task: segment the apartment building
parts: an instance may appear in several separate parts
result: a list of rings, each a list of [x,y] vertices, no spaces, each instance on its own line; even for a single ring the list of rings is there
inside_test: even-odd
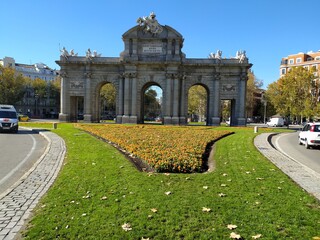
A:
[[[47,81],[47,87],[45,95],[42,96],[35,91],[31,86],[25,86],[25,93],[23,99],[15,104],[16,109],[19,113],[26,114],[32,118],[57,118],[60,107],[60,98],[59,94],[54,91],[50,88],[50,81],[54,80],[59,75],[59,71],[51,69],[46,65],[42,63],[32,64],[33,65],[27,64],[16,63],[14,58],[10,57],[5,57],[2,59],[0,59],[0,65],[7,67],[13,68],[18,73],[33,80],[38,78]]]
[[[300,66],[304,67],[308,69],[314,68],[316,70],[315,75],[316,76],[320,76],[319,74],[320,66],[320,50],[316,52],[310,51],[306,53],[302,53],[302,52],[295,54],[290,55],[286,57],[282,58],[280,68],[280,76],[282,76],[286,74],[292,67],[296,67]]]
[[[0,64],[5,67],[9,67],[13,68],[18,72],[22,74],[22,75],[31,79],[34,79],[39,78],[48,81],[54,80],[57,76],[60,73],[56,70],[54,70],[50,68],[46,65],[42,63],[30,64],[26,64],[16,63],[14,58],[10,57],[5,57],[2,59],[0,59]]]

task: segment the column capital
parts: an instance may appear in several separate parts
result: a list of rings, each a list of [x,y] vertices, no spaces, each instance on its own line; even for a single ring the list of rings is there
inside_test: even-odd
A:
[[[93,74],[91,71],[88,71],[84,73],[84,76],[89,79],[92,78]]]
[[[136,78],[137,76],[137,72],[125,72],[119,75],[123,78]]]
[[[166,78],[169,79],[174,79],[172,80],[177,79],[186,79],[186,74],[182,73],[166,73]]]
[[[60,74],[61,77],[66,78],[68,77],[68,73],[65,71],[61,71]]]

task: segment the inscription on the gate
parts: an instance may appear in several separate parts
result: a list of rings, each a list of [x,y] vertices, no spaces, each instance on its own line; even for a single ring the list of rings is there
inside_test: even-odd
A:
[[[161,45],[147,44],[145,45],[143,45],[142,48],[142,53],[149,54],[158,54],[162,53],[162,47]]]

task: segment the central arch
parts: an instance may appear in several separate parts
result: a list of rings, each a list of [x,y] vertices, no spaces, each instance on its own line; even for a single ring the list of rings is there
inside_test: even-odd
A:
[[[142,123],[150,122],[153,123],[163,123],[163,108],[162,103],[163,95],[163,91],[159,84],[152,82],[150,82],[143,87],[141,93],[141,109]]]

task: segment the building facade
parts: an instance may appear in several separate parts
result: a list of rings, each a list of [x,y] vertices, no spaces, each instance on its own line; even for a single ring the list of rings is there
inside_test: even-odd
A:
[[[221,100],[231,100],[231,124],[241,126],[246,125],[246,116],[245,109],[247,74],[251,66],[244,52],[239,51],[234,58],[222,58],[222,51],[210,54],[210,58],[198,59],[191,59],[186,57],[182,50],[184,40],[182,35],[177,31],[169,26],[160,25],[156,19],[153,12],[148,17],[138,18],[138,24],[123,34],[124,50],[119,57],[103,57],[95,52],[91,53],[89,48],[85,56],[74,55],[73,50],[69,52],[64,48],[61,52],[60,60],[55,62],[61,67],[60,74],[62,78],[61,83],[61,108],[59,117],[60,121],[76,121],[79,113],[83,111],[84,121],[89,122],[99,122],[101,117],[100,97],[99,93],[103,84],[112,83],[116,89],[116,123],[144,123],[144,93],[147,88],[153,85],[159,86],[163,90],[162,106],[163,124],[187,124],[188,108],[188,90],[195,85],[202,85],[207,91],[207,114],[206,119],[207,125],[219,125],[221,120]]]
[[[280,76],[282,76],[286,74],[290,69],[290,68],[295,67],[301,66],[307,68],[305,69],[309,69],[313,68],[317,71],[314,74],[319,77],[320,63],[320,50],[317,52],[312,52],[312,51],[305,53],[300,52],[300,53],[290,55],[286,57],[282,58],[280,66]]]
[[[39,78],[48,81],[54,80],[59,74],[59,71],[51,69],[46,65],[42,63],[30,64],[31,65],[27,64],[16,63],[14,58],[10,57],[4,57],[1,61],[0,59],[0,64],[5,67],[9,67],[14,68],[16,72],[20,73],[24,76],[34,80],[34,79]]]
[[[16,63],[14,58],[10,57],[5,57],[0,60],[0,64],[5,67],[9,67],[15,69],[15,72],[33,80],[37,79],[41,79],[47,81],[47,87],[43,96],[39,94],[30,86],[25,86],[25,91],[23,99],[14,105],[19,113],[27,115],[32,118],[57,118],[60,107],[60,100],[58,95],[57,97],[57,92],[52,90],[51,87],[50,82],[56,79],[59,74],[59,71],[51,69],[43,63],[39,63],[30,65],[26,64]]]

